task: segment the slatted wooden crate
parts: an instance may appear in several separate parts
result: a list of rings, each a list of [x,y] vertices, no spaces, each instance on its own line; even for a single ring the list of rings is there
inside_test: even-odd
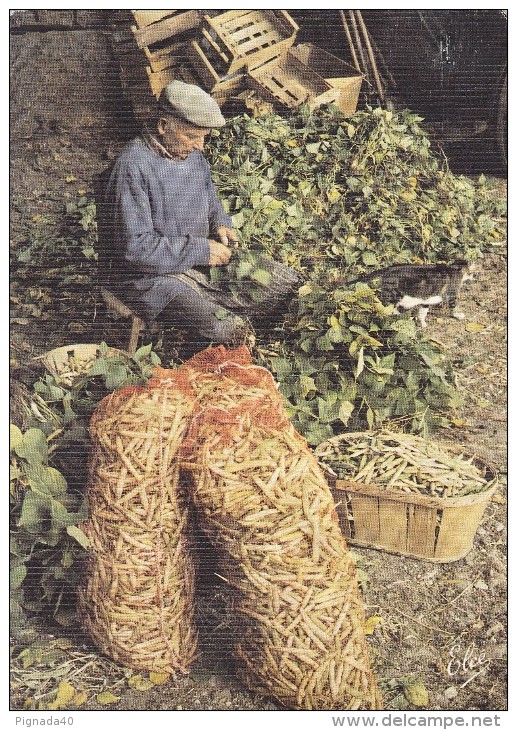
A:
[[[338,105],[345,117],[352,116],[356,110],[363,78],[354,67],[348,64],[337,57],[310,43],[293,46],[290,50],[290,54],[321,76],[328,84],[340,90]]]
[[[206,89],[221,107],[230,102],[236,99],[237,95],[246,87],[246,81],[247,77],[245,73],[238,72],[225,78],[212,83],[209,89],[204,80],[197,73],[197,69],[185,64],[178,69],[178,78],[188,83],[194,84]]]
[[[469,455],[457,444],[433,444],[416,436],[384,432],[377,434],[372,432],[348,433],[333,437],[316,448],[315,453],[327,473],[343,532],[348,541],[355,544],[437,562],[451,562],[463,558],[472,548],[475,535],[484,512],[498,486],[496,470],[478,457]],[[361,452],[367,464],[358,465],[360,479],[354,480],[353,476],[338,478],[332,468],[339,470],[339,452],[346,454],[358,444],[361,449],[370,438],[370,450]],[[441,496],[448,493],[455,495],[453,484],[472,490],[464,495]],[[364,472],[368,465],[381,471]],[[412,478],[405,473],[409,464]],[[395,462],[395,475],[389,472]],[[386,471],[383,467],[383,456],[386,461]],[[382,481],[389,475],[389,482]]]
[[[206,45],[208,34],[206,30],[202,28],[198,39],[192,41],[187,50],[186,55],[199,80],[200,84],[203,88],[211,93],[226,87],[242,86],[242,81],[245,76],[245,72],[242,68],[232,73],[228,73],[224,70],[224,66],[219,63],[218,57],[211,57],[215,64],[215,67],[203,50],[202,46]]]
[[[136,42],[139,48],[148,47],[186,33],[191,32],[199,28],[203,20],[203,16],[199,10],[177,11],[140,11],[132,11],[135,22],[131,29]]]
[[[452,562],[462,559],[472,548],[474,538],[486,507],[497,488],[497,483],[485,492],[454,498],[434,498],[416,494],[405,494],[377,487],[344,480],[331,481],[331,487],[337,506],[337,510],[343,532],[348,542],[365,547],[374,548],[435,562]]]
[[[120,65],[120,78],[123,89],[132,106],[135,117],[141,123],[148,121],[157,111],[156,101],[163,87],[178,77],[177,73],[180,66],[185,60],[185,51],[202,19],[200,11],[189,11],[157,10],[155,11],[131,11],[135,24],[125,31],[117,31],[113,36],[113,46]]]
[[[198,47],[201,51],[199,63],[208,63],[220,77],[232,74],[245,67],[252,68],[285,51],[294,43],[299,28],[286,11],[282,10],[230,10],[214,17],[204,16],[203,30],[198,39]]]
[[[130,11],[133,17],[135,23],[138,28],[142,28],[160,21],[166,18],[168,18],[180,12],[179,10],[163,10],[132,10]]]
[[[271,59],[260,67],[248,70],[250,87],[255,89],[261,97],[282,109],[292,109],[306,102],[311,109],[313,109],[324,104],[339,103],[340,90],[332,86],[314,71],[289,53],[282,56]]]

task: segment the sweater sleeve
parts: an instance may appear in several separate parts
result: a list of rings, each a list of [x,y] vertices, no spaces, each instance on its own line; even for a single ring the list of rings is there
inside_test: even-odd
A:
[[[124,257],[127,264],[139,272],[158,275],[183,272],[195,266],[206,266],[209,260],[210,250],[207,238],[188,234],[181,236],[168,236],[158,235],[154,229],[149,198],[139,169],[128,165],[119,170],[114,170],[114,197],[117,233],[124,251]]]

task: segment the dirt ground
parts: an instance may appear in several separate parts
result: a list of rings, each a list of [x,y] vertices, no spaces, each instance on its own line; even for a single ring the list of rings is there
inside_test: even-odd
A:
[[[456,425],[440,433],[440,438],[453,441],[491,462],[501,473],[501,487],[487,508],[471,552],[461,560],[444,565],[353,546],[361,573],[367,615],[381,618],[369,641],[374,666],[384,694],[386,709],[415,709],[406,699],[401,686],[409,677],[421,681],[429,693],[428,710],[506,710],[506,412],[506,253],[501,247],[484,257],[474,280],[462,290],[460,305],[467,317],[461,321],[436,314],[429,316],[429,334],[440,343],[455,363],[459,387],[466,400],[455,416]],[[34,237],[63,235],[63,213],[66,203],[92,196],[92,178],[114,157],[123,140],[112,134],[96,118],[80,132],[66,124],[67,107],[61,127],[50,124],[58,115],[42,103],[39,125],[12,136],[11,246],[15,251],[27,246]],[[20,264],[21,274],[13,272],[11,295],[11,351],[12,385],[33,382],[35,373],[33,357],[64,343],[108,341],[113,346],[124,345],[125,331],[107,322],[95,297],[87,261],[80,258],[70,263],[78,276],[67,283],[58,266],[44,270]],[[190,675],[143,693],[120,685],[120,702],[105,708],[91,699],[80,709],[147,710],[282,710],[278,704],[245,691],[234,676],[223,595],[208,565],[198,591],[198,617],[201,630],[201,654]],[[42,48],[52,48],[52,39],[38,40],[30,55],[26,44],[17,41],[14,65],[31,57],[37,77],[42,67],[34,62]],[[493,180],[495,194],[505,195],[505,180]],[[21,697],[13,694],[13,709],[21,706]],[[95,56],[93,45],[86,43],[85,52]],[[75,638],[80,646],[87,640],[80,635]],[[19,100],[18,114],[22,114],[24,102]],[[21,84],[23,95],[28,87]]]

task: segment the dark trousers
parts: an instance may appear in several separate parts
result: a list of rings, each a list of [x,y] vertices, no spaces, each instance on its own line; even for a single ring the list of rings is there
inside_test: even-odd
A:
[[[265,256],[261,264],[270,274],[270,284],[257,290],[257,286],[245,281],[232,282],[232,292],[226,285],[212,283],[204,271],[193,269],[183,273],[154,276],[149,275],[135,281],[122,283],[124,293],[122,297],[149,323],[156,320],[184,331],[188,342],[201,348],[209,344],[237,346],[245,341],[247,334],[254,330],[259,336],[273,327],[281,311],[285,310],[294,292],[301,282],[300,275],[288,267]]]
[[[247,317],[238,313],[238,308],[230,295],[201,288],[190,286],[182,281],[176,281],[173,298],[159,316],[158,320],[165,325],[174,326],[184,331],[186,341],[195,349],[201,349],[209,344],[217,345],[222,344],[232,347],[242,344],[251,330],[251,326]]]

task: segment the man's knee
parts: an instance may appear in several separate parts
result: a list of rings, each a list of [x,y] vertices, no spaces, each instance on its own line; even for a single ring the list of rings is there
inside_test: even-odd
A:
[[[222,320],[217,320],[214,324],[213,341],[217,344],[222,344],[232,346],[238,346],[244,343],[251,329],[249,325],[245,320],[238,316],[230,315]]]

